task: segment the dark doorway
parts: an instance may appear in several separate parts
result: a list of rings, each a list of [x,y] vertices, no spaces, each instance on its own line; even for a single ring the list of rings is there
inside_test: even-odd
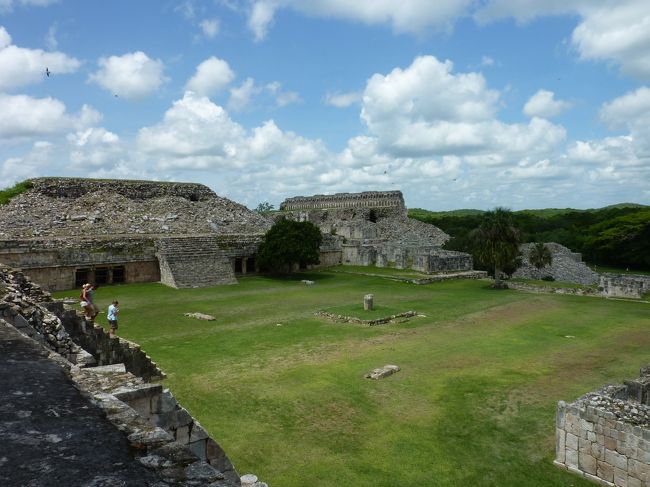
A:
[[[371,222],[376,223],[377,221],[377,215],[375,210],[373,209],[371,209],[368,216],[368,220]]]
[[[242,259],[240,258],[236,258],[235,261],[235,265],[234,272],[237,274],[241,274],[243,271],[242,263]]]
[[[117,266],[113,268],[113,277],[112,282],[115,284],[120,283],[124,283],[125,281],[125,270],[124,266]]]
[[[95,284],[107,284],[108,282],[108,268],[104,267],[100,267],[102,268],[96,268],[95,273]]]
[[[246,270],[247,273],[255,273],[256,271],[255,265],[256,265],[254,257],[249,257],[247,260],[246,264],[247,269]]]
[[[76,269],[75,272],[75,287],[81,287],[81,286],[89,281],[89,269]]]

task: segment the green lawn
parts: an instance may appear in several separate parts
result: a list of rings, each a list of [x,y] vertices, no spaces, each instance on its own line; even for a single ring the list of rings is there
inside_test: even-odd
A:
[[[555,433],[554,420],[557,400],[571,400],[606,383],[614,383],[638,376],[639,367],[650,361],[650,307],[645,303],[491,290],[487,281],[451,281],[421,286],[364,276],[317,272],[283,280],[255,277],[241,279],[238,285],[176,291],[158,284],[105,287],[98,290],[98,302],[104,311],[114,297],[121,302],[120,334],[141,344],[169,376],[164,383],[225,449],[241,474],[252,471],[272,487],[336,486],[576,486],[594,485],[553,466]],[[373,292],[376,306],[424,314],[405,323],[371,327],[336,323],[313,316],[317,309],[363,309],[363,295]],[[366,372],[387,364],[399,365],[402,371],[379,382],[362,378]],[[185,311],[213,314],[218,320],[209,322],[183,317]],[[306,287],[299,279],[313,279],[317,284]]]

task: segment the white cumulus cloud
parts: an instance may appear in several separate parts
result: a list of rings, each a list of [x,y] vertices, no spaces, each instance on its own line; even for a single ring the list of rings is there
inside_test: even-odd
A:
[[[283,8],[297,11],[309,16],[329,18],[336,18],[373,25],[382,24],[388,24],[397,32],[423,33],[428,29],[448,29],[458,17],[462,16],[473,2],[472,0],[441,0],[433,2],[429,0],[404,0],[397,2],[390,0],[358,0],[354,1],[342,0],[314,0],[307,2],[303,0],[255,0],[251,8],[248,23],[257,40],[261,40],[265,38],[272,23],[276,11]]]
[[[528,100],[524,106],[523,112],[530,117],[534,117],[551,118],[558,115],[572,106],[570,102],[555,99],[553,92],[546,90],[539,90]]]
[[[0,139],[15,139],[39,137],[52,134],[62,133],[71,129],[86,127],[95,124],[101,119],[101,114],[85,104],[79,113],[75,114],[68,113],[64,103],[56,99],[50,98],[35,98],[25,95],[14,95],[0,94],[0,132]]]
[[[186,90],[195,92],[200,95],[210,96],[224,89],[236,76],[226,61],[217,58],[213,56],[199,64],[194,75],[186,84]]]
[[[162,61],[149,58],[142,50],[120,56],[101,57],[98,62],[99,70],[89,76],[89,81],[97,84],[106,90],[121,97],[134,100],[144,98],[156,92],[165,81],[164,72],[164,65]]]
[[[38,49],[27,49],[11,44],[12,40],[10,35],[4,27],[0,26],[0,90],[9,90],[31,84],[44,81],[46,77],[45,72],[46,68],[55,76],[75,72],[81,65],[80,61],[59,52],[48,52]]]

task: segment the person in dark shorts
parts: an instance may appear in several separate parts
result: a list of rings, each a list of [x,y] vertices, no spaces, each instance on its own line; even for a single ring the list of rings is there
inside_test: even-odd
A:
[[[117,300],[114,300],[108,308],[107,318],[110,328],[110,335],[116,336],[118,325],[119,304]]]

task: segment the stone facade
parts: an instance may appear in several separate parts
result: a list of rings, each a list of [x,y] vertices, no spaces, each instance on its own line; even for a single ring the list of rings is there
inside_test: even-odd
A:
[[[282,203],[283,216],[314,223],[328,239],[321,248],[322,257],[328,251],[327,262],[366,266],[393,267],[400,269],[411,269],[426,273],[469,271],[474,267],[470,254],[443,250],[442,246],[450,237],[433,225],[409,219],[401,191],[383,192],[345,193],[291,198]],[[340,260],[336,262],[334,251],[340,249]]]
[[[31,180],[32,188],[0,207],[0,261],[26,270],[47,289],[56,290],[79,287],[84,281],[101,284],[161,281],[172,286],[187,287],[236,282],[236,275],[256,272],[254,259],[259,243],[272,222],[236,203],[216,195],[208,188],[200,184],[58,178],[40,178]],[[171,245],[175,238],[179,245]],[[196,265],[202,258],[204,265]]]
[[[590,269],[587,265],[582,262],[581,254],[573,252],[568,248],[556,243],[551,242],[544,245],[551,251],[552,261],[551,265],[538,269],[531,265],[529,259],[530,252],[535,244],[531,243],[523,244],[520,248],[522,259],[522,264],[511,277],[517,278],[534,279],[542,279],[549,276],[558,281],[571,282],[580,284],[589,285],[598,283],[599,278],[598,274]]]
[[[650,293],[650,276],[646,275],[618,274],[605,273],[600,276],[599,286],[607,296],[612,297],[635,298],[641,298],[645,294]]]
[[[390,208],[397,212],[401,213],[405,212],[404,200],[401,191],[393,191],[379,192],[371,191],[373,192],[349,193],[341,193],[330,195],[298,196],[286,199],[280,206],[281,211],[312,210],[358,208]]]
[[[642,367],[640,378],[632,381],[626,381],[623,385],[609,386],[584,396],[569,405],[561,400],[558,404],[556,422],[556,465],[605,486],[630,487],[650,487],[650,366]]]

